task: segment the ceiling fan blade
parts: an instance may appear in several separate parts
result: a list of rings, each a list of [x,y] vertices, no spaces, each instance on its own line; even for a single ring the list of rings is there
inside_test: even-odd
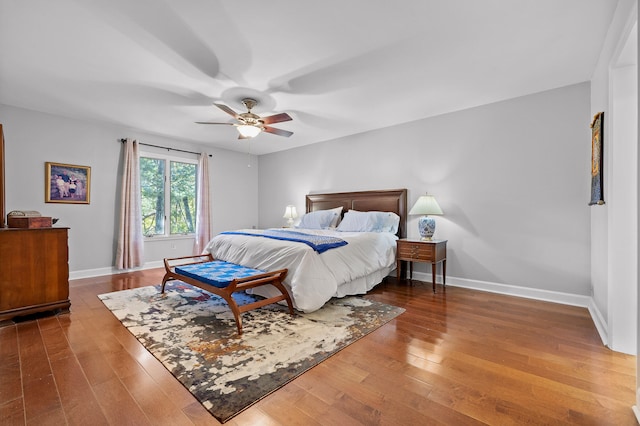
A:
[[[261,122],[262,121],[266,124],[270,124],[282,122],[286,121],[290,121],[293,119],[286,113],[279,113],[281,114],[277,114],[270,116],[261,118]]]
[[[264,132],[275,134],[281,136],[288,137],[294,134],[292,132],[285,130],[275,128],[268,126],[264,126]]]
[[[234,125],[234,123],[215,122],[201,122],[199,121],[194,123],[201,124],[205,124],[222,125]]]
[[[223,104],[220,104],[214,103],[214,105],[235,118],[238,118],[238,114],[229,107]]]

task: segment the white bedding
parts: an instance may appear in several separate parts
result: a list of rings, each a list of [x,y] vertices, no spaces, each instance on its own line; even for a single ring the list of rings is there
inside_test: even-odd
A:
[[[297,231],[311,234],[335,236],[347,241],[348,245],[328,250],[319,254],[306,244],[260,237],[232,234],[220,234],[213,238],[204,249],[205,253],[211,253],[214,258],[227,261],[262,270],[272,270],[288,268],[288,274],[284,283],[289,291],[296,309],[306,312],[311,312],[321,308],[330,298],[356,294],[363,294],[379,283],[395,266],[396,236],[390,233],[366,232],[340,232],[329,230],[319,230],[301,229]],[[253,290],[257,294],[268,297],[274,295],[270,286],[263,286]],[[239,232],[251,232],[256,230],[242,230]]]

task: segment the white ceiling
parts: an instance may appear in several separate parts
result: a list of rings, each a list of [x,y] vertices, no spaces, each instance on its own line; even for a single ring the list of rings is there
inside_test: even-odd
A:
[[[263,1],[173,0],[0,0],[0,103],[81,119],[112,123],[126,128],[261,155],[589,80],[618,1],[614,0],[331,0],[316,1],[280,0]],[[251,96],[260,102],[253,112],[263,116],[287,111],[294,120],[272,126],[295,132],[289,139],[265,133],[250,141],[238,141],[235,127],[197,125],[195,121],[229,121],[233,118],[211,104],[222,103],[244,113],[240,100]]]

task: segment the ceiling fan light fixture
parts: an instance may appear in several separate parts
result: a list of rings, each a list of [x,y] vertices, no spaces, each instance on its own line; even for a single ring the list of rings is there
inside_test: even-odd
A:
[[[252,138],[256,136],[260,133],[262,129],[259,127],[252,125],[238,125],[237,128],[238,132],[245,138]]]
[[[258,102],[253,99],[247,98],[242,101],[244,106],[247,108],[247,112],[237,113],[234,110],[223,104],[214,103],[214,105],[235,118],[236,122],[195,122],[199,124],[222,125],[232,125],[236,127],[239,133],[239,139],[244,139],[253,138],[262,132],[268,133],[289,138],[294,133],[289,131],[272,127],[271,124],[293,120],[287,113],[280,113],[264,117],[252,113],[251,110]]]

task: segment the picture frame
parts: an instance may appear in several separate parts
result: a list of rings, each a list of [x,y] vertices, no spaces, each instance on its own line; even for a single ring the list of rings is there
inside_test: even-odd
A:
[[[45,203],[90,204],[91,167],[78,165],[50,162],[45,162]]]
[[[591,166],[591,199],[588,205],[601,205],[605,204],[603,194],[603,142],[604,112],[597,112],[594,116],[590,126],[592,131],[591,140],[592,153]]]

